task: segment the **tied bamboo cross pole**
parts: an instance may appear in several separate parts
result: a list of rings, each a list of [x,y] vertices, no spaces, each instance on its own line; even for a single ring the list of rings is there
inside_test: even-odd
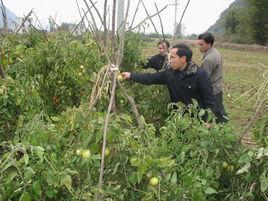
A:
[[[160,8],[159,12],[157,12],[144,18],[144,19],[135,26],[133,27],[132,25],[129,29],[129,31],[132,31],[139,27],[145,22],[149,19],[151,19],[160,13],[164,11],[167,7],[167,5],[165,6],[161,9]]]
[[[105,158],[105,152],[107,140],[108,126],[110,118],[110,114],[114,103],[115,98],[116,82],[116,77],[114,73],[113,75],[112,88],[110,100],[106,116],[105,121],[103,137],[102,156],[99,180],[99,189],[102,189],[104,172]],[[120,52],[118,53],[123,53],[124,45],[121,45],[124,44],[125,36],[125,31],[126,22],[128,15],[130,0],[128,0],[127,7],[126,15],[124,21],[122,36],[122,39],[120,40],[121,44],[119,47],[118,51]],[[116,60],[116,66],[120,66],[122,60],[122,56],[121,58],[119,54]],[[102,200],[102,195],[100,194],[98,195],[97,196],[97,200]],[[116,33],[111,33],[114,34]]]
[[[21,29],[27,21],[29,17],[30,17],[33,12],[33,10],[31,10],[26,16],[23,21],[19,28],[17,29],[13,38],[12,39],[13,42],[14,40],[17,36],[17,35]]]
[[[158,38],[161,40],[161,37],[160,39],[159,34],[153,21],[152,18],[149,13],[143,1],[141,0],[141,2],[148,17],[148,18],[153,26],[154,29],[156,33]]]
[[[110,116],[115,99],[115,94],[117,85],[122,90],[125,96],[129,102],[137,120],[139,127],[143,128],[143,123],[139,114],[137,107],[133,98],[129,96],[126,90],[121,83],[117,82],[117,76],[123,57],[123,53],[125,41],[125,37],[126,31],[130,31],[138,27],[147,20],[155,16],[164,10],[168,6],[166,6],[153,15],[149,15],[141,22],[133,28],[132,26],[126,30],[126,27],[129,9],[130,4],[130,0],[128,0],[127,7],[123,23],[120,26],[121,32],[119,36],[118,45],[115,40],[115,22],[116,4],[116,0],[113,0],[112,17],[112,26],[111,30],[107,28],[107,24],[100,14],[98,10],[91,0],[89,0],[93,9],[91,11],[89,6],[86,0],[83,0],[89,12],[91,21],[89,20],[87,16],[85,18],[88,22],[88,26],[90,29],[94,38],[101,48],[107,60],[108,64],[102,67],[97,76],[97,78],[90,97],[90,110],[96,105],[97,101],[101,98],[102,90],[104,86],[108,81],[108,80],[112,80],[112,85],[109,103],[106,114],[103,132],[101,163],[99,179],[99,191],[96,197],[97,200],[103,200],[103,195],[102,190],[104,173],[105,159],[105,152],[107,141],[108,130],[109,126]],[[107,30],[107,35],[104,39],[100,34],[101,28],[98,28],[96,21],[97,17],[101,23],[102,27]],[[106,44],[103,40],[109,35],[111,42]],[[104,13],[107,11],[104,9]],[[134,22],[134,19],[131,20]],[[93,15],[93,11],[95,12]]]
[[[128,0],[127,9],[125,19],[123,24],[123,28],[122,37],[119,44],[118,48],[116,50],[115,35],[115,18],[116,0],[114,0],[113,9],[112,31],[111,36],[112,43],[111,54],[110,54],[104,42],[102,37],[100,36],[96,21],[92,12],[89,8],[89,6],[85,0],[84,0],[84,4],[85,3],[91,16],[92,22],[93,23],[89,23],[90,28],[96,37],[97,43],[101,46],[108,61],[108,65],[104,66],[99,73],[97,77],[97,81],[92,92],[90,100],[90,107],[91,109],[100,97],[103,84],[108,79],[112,78],[112,88],[108,107],[105,119],[103,134],[102,150],[101,163],[99,179],[99,190],[101,191],[103,184],[104,169],[105,161],[105,152],[107,140],[109,122],[110,118],[110,114],[115,100],[116,83],[116,72],[118,71],[112,70],[117,68],[121,64],[124,46],[126,20],[128,15],[130,0]],[[106,23],[105,23],[96,7],[94,6],[92,1],[90,0],[90,2],[97,15],[102,23],[102,27],[106,28]],[[102,200],[103,195],[100,191],[97,195],[97,200]],[[101,78],[103,74],[105,78]],[[110,55],[112,55],[110,59]]]

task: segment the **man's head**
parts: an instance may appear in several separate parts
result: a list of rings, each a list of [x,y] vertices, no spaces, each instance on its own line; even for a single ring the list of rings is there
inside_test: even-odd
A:
[[[165,40],[162,40],[157,43],[158,50],[160,55],[164,56],[170,47],[170,43],[169,42]]]
[[[186,45],[182,44],[178,44],[174,46],[173,45],[171,52],[170,63],[170,67],[171,65],[172,70],[183,70],[192,59],[192,54],[193,54],[191,49]]]
[[[213,45],[214,41],[214,37],[211,33],[207,32],[207,33],[200,34],[198,37],[198,44],[200,52],[203,53],[207,52]]]

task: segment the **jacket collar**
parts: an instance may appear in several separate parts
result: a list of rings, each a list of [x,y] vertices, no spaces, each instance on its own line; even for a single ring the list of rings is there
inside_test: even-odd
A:
[[[196,74],[196,73],[198,69],[198,67],[194,62],[190,62],[186,68],[185,67],[184,71],[186,75]]]
[[[203,59],[210,53],[215,49],[212,47],[206,51],[203,55]]]

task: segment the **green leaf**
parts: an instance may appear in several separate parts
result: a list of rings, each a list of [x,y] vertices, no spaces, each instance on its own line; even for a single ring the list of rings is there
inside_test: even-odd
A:
[[[31,201],[31,198],[29,193],[27,192],[23,192],[19,200],[20,201]]]
[[[177,184],[177,172],[175,171],[172,176],[170,182],[172,184]]]
[[[208,187],[205,189],[205,193],[209,195],[217,193],[217,192],[214,188],[210,187]]]
[[[31,179],[34,174],[36,173],[31,167],[27,167],[25,170],[24,175],[25,178],[30,179]]]
[[[50,117],[52,121],[56,122],[60,121],[60,118],[55,116],[52,116]]]
[[[93,155],[91,157],[92,160],[100,160],[101,159],[101,155],[97,154]]]
[[[71,190],[72,186],[72,179],[70,175],[68,175],[64,176],[61,180],[61,185],[65,186],[68,190]]]
[[[11,170],[13,171],[9,171],[7,174],[6,179],[7,183],[11,182],[17,175],[17,171],[15,170]]]
[[[25,164],[26,166],[28,164],[29,160],[29,156],[26,152],[23,157]]]
[[[242,168],[238,170],[236,174],[238,175],[239,174],[246,173],[244,172],[249,172],[249,167],[250,169],[251,165],[249,162],[245,164]]]
[[[261,186],[261,190],[263,193],[267,193],[266,192],[268,189],[268,177],[266,175],[266,170],[265,170],[260,177]]]
[[[41,187],[39,181],[35,181],[35,183],[34,181],[32,186],[33,194],[40,196],[41,194]]]
[[[57,175],[55,175],[50,171],[46,172],[45,172],[44,176],[46,181],[47,182],[49,186],[58,186],[59,183]]]
[[[46,195],[50,198],[54,198],[56,194],[55,193],[53,190],[54,189],[50,189],[46,191]]]
[[[42,161],[43,161],[44,149],[43,147],[37,146],[35,148],[34,146],[34,151],[35,149],[36,153],[40,159]]]
[[[136,185],[136,184],[138,180],[137,175],[134,171],[128,178],[130,183],[134,185]]]
[[[199,117],[201,117],[205,115],[205,110],[203,109],[201,109],[198,114]]]
[[[161,168],[170,167],[175,165],[175,160],[171,159],[167,157],[165,158],[161,158],[158,160],[157,161],[159,167]]]

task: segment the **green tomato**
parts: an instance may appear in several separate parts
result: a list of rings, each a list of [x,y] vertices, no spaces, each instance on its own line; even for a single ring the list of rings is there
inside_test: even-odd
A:
[[[153,177],[152,176],[152,172],[150,171],[146,173],[146,177],[149,178]]]
[[[156,177],[152,177],[149,182],[151,186],[157,186],[159,182],[159,179]]]
[[[1,88],[5,91],[7,89],[6,85],[2,85],[2,87]]]
[[[121,74],[117,76],[117,80],[119,81],[123,81],[124,79],[122,75]]]
[[[231,164],[228,168],[229,171],[232,172],[234,171],[234,166],[232,165]]]
[[[107,147],[105,150],[105,156],[109,156],[110,155],[110,151]]]
[[[130,159],[130,163],[132,166],[136,163],[138,159],[134,156],[133,155]]]
[[[0,88],[0,95],[3,95],[5,91],[4,90],[3,88]]]
[[[78,156],[81,156],[82,152],[79,148],[78,150],[77,148],[76,153]]]
[[[222,167],[225,169],[229,168],[228,167],[228,163],[225,161],[223,162],[222,163]]]
[[[82,156],[84,159],[88,159],[91,155],[91,153],[89,149],[85,150],[82,151]]]

